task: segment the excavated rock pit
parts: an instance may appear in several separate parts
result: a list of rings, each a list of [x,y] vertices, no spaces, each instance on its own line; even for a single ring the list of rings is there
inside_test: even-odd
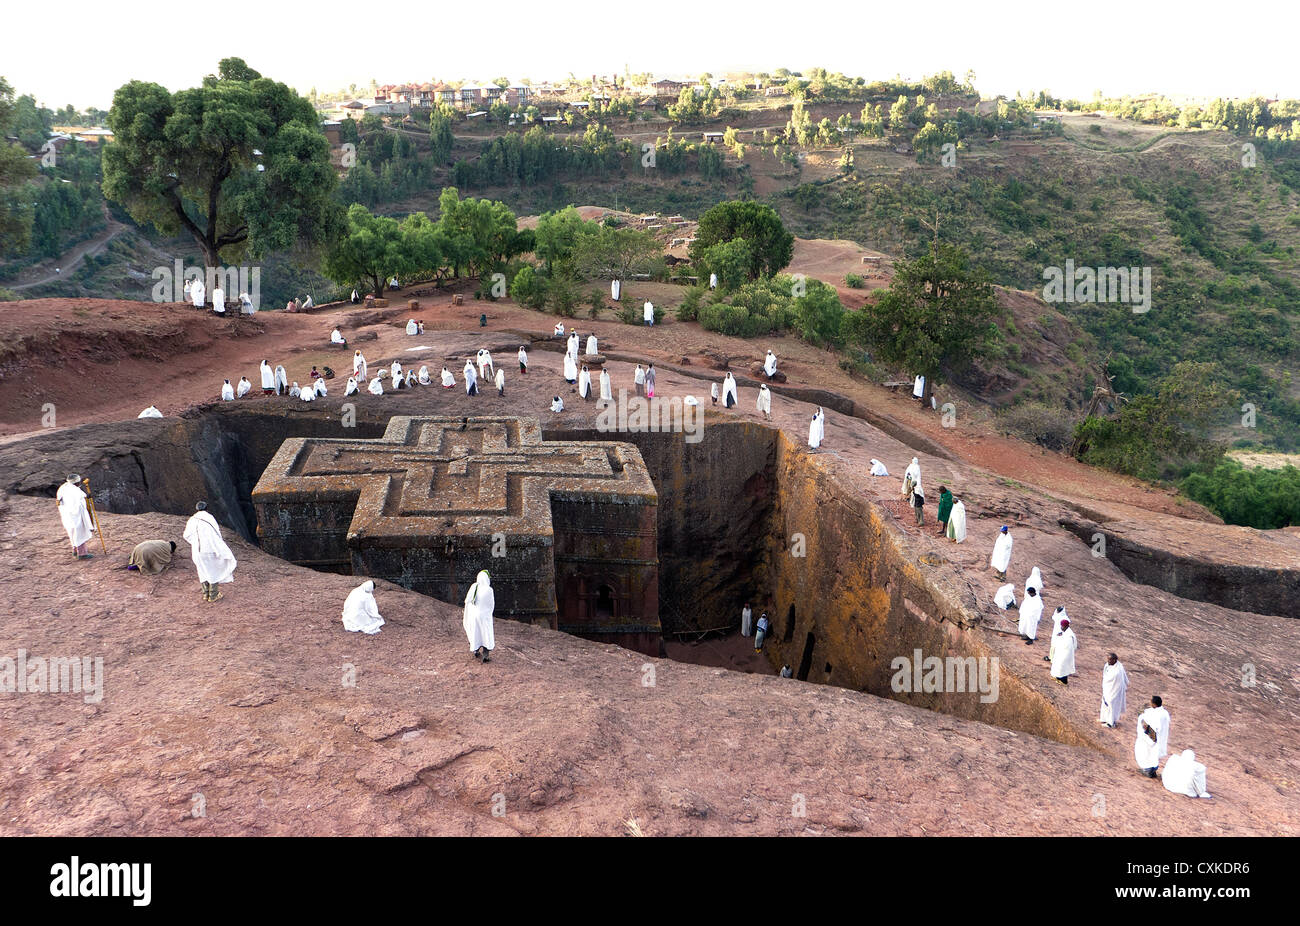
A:
[[[836,492],[815,459],[799,451],[780,431],[755,422],[715,420],[694,444],[678,433],[619,433],[616,438],[638,446],[659,495],[660,618],[665,633],[737,629],[743,601],[768,614],[773,628],[764,652],[774,666],[789,664],[801,680],[848,688],[1077,745],[1096,745],[1064,719],[1048,700],[1006,672],[998,673],[996,657],[969,632],[973,619],[928,580],[926,566],[909,559],[874,504]],[[82,426],[75,433],[41,436],[0,448],[0,458],[11,492],[52,496],[65,470],[89,476],[98,508],[110,512],[190,514],[195,500],[206,497],[215,516],[249,542],[258,540],[251,489],[285,440],[295,437],[380,438],[398,406],[358,409],[354,426],[344,431],[334,408],[288,409],[283,404],[211,405],[178,418]],[[945,661],[948,683],[936,691],[905,683],[921,677],[917,658]],[[608,440],[611,436],[592,429],[543,429],[545,440]],[[900,674],[898,660],[907,660],[909,668]]]

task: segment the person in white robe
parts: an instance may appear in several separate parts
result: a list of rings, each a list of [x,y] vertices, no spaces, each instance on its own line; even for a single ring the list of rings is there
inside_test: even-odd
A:
[[[359,389],[357,381],[354,377],[349,377],[344,393],[345,397],[354,395],[358,393]]]
[[[621,298],[621,280],[617,279],[611,280],[611,297],[613,301],[618,302]]]
[[[925,390],[925,377],[920,375],[915,377],[913,389],[912,393],[913,397],[920,399],[923,398]]]
[[[656,379],[657,375],[653,363],[650,363],[645,372],[645,393],[647,397],[654,398],[656,387]]]
[[[1043,581],[1039,567],[1035,566],[1031,570],[1030,575],[1024,584],[1027,591],[1030,588],[1035,588],[1040,596],[1043,588]]]
[[[441,372],[440,377],[441,385],[445,388],[450,388],[454,387],[455,383],[454,375],[444,366]]]
[[[1018,632],[1028,645],[1032,645],[1036,639],[1038,626],[1042,615],[1043,603],[1035,588],[1031,587],[1026,589],[1025,596],[1019,607]]]
[[[760,384],[757,401],[757,408],[763,414],[765,418],[770,420],[771,416],[771,393],[766,384]]]
[[[962,543],[966,538],[966,513],[963,501],[957,500],[954,504],[947,523],[946,536],[955,543]]]
[[[747,638],[752,635],[753,629],[753,621],[752,610],[749,603],[746,603],[742,609],[741,620],[741,630],[742,636]]]
[[[356,379],[360,382],[365,381],[367,377],[367,363],[365,358],[360,349],[356,349],[354,353],[353,364],[353,372]]]
[[[553,333],[553,337],[560,338],[564,336],[564,327],[563,322],[558,322],[555,326]]]
[[[715,272],[711,273],[710,272],[709,287],[710,290],[716,290],[717,286],[717,274]]]
[[[225,379],[221,391],[221,399],[224,401],[233,401],[235,398],[235,393],[234,388],[228,379]]]
[[[563,362],[563,375],[565,380],[571,384],[577,382],[578,374],[576,362],[572,355],[566,353]]]
[[[498,369],[495,374],[494,383],[498,391],[498,396],[503,396],[504,394],[505,377],[503,369]]]
[[[317,393],[315,387],[309,384],[308,386],[300,389],[299,396],[300,400],[305,402],[314,401],[317,397]]]
[[[331,334],[331,343],[340,346],[346,346],[346,340],[342,335],[340,329],[336,327]]]
[[[654,308],[651,301],[645,301],[643,309],[643,319],[645,324],[649,326],[654,326]]]
[[[192,296],[192,280],[187,278],[184,282],[183,293],[184,297],[182,301],[187,303],[191,302]]]
[[[151,405],[141,412],[137,417],[140,418],[160,418],[164,417],[160,410],[157,409],[156,406]]]
[[[597,346],[598,342],[597,336],[593,333],[589,335],[589,336],[586,342],[586,355],[590,356],[598,354]]]
[[[1053,627],[1052,631],[1053,635],[1059,631],[1064,621],[1068,620],[1069,617],[1064,606],[1057,606],[1053,614]]]
[[[566,353],[576,360],[578,354],[580,342],[576,332],[572,332],[569,336],[566,345]]]
[[[190,293],[193,305],[197,308],[203,308],[206,296],[205,286],[202,279],[195,279],[191,287]]]
[[[277,365],[275,369],[275,390],[276,394],[283,395],[287,392],[289,383],[285,369],[282,365]]]
[[[1168,754],[1167,746],[1170,724],[1170,715],[1163,706],[1161,697],[1156,695],[1151,698],[1150,706],[1142,712],[1137,721],[1137,734],[1134,748],[1136,761],[1139,769],[1148,777],[1155,778],[1160,759]]]
[[[908,485],[909,476],[913,484],[917,484],[920,482],[921,474],[918,457],[913,457],[911,461],[905,470],[903,481],[903,487],[902,491],[904,498],[911,493]]]
[[[420,385],[425,386],[432,384],[429,371],[427,365],[422,365],[418,373],[417,379]]]
[[[719,385],[716,383],[711,383],[710,389],[711,403],[716,405],[720,395]]]
[[[1005,580],[1012,552],[1013,540],[1009,532],[1008,526],[1002,526],[990,559],[990,564],[1000,580]]]
[[[382,383],[382,377],[378,376],[370,380],[367,389],[370,394],[378,396],[383,395],[384,391]]]
[[[815,450],[819,448],[824,436],[824,411],[819,407],[817,412],[813,416],[809,428],[808,443],[810,448]]]
[[[302,391],[297,381],[294,381],[288,393],[289,397],[296,398],[300,396]]]
[[[312,297],[309,293],[303,301],[300,307],[305,310],[314,307],[314,302]]]
[[[994,602],[1001,610],[1007,610],[1016,607],[1015,594],[1015,587],[1013,583],[1009,583],[999,587],[994,596]]]
[[[551,405],[551,411],[557,413],[562,412],[564,407],[562,399],[558,395],[553,397]]]
[[[635,394],[639,396],[644,395],[645,377],[645,369],[638,363],[634,372],[634,384]]]
[[[324,397],[328,395],[328,388],[323,378],[318,377],[314,384],[314,390],[317,397]]]
[[[405,374],[405,378],[404,383],[406,388],[413,388],[422,384],[420,384],[415,370],[408,368]]]
[[[1099,722],[1111,728],[1116,726],[1125,709],[1128,678],[1125,668],[1117,654],[1112,652],[1108,655],[1106,663],[1103,667],[1101,704]]]
[[[470,587],[465,598],[463,625],[468,638],[471,653],[485,663],[490,661],[490,652],[495,646],[493,621],[495,600],[488,570],[479,571],[475,584]]]
[[[527,372],[528,360],[527,352],[524,346],[520,346],[517,353],[517,362],[518,360],[521,375],[526,375]]]
[[[260,377],[261,387],[265,395],[273,394],[276,386],[274,369],[270,366],[268,361],[262,360],[260,367]]]
[[[479,393],[477,386],[477,375],[473,365],[468,358],[463,371],[463,375],[467,395],[478,395]]]
[[[906,502],[913,510],[917,526],[923,526],[925,492],[920,478],[918,465],[914,475],[905,475],[904,484],[904,494]]]
[[[218,314],[225,314],[225,297],[224,290],[218,285],[213,288],[212,293],[212,299],[214,312]]]
[[[245,315],[253,315],[257,313],[257,308],[253,303],[249,293],[240,292],[239,296],[240,312]]]
[[[55,494],[61,522],[78,559],[88,559],[94,557],[87,549],[87,544],[96,529],[87,504],[87,495],[80,486],[81,478],[79,474],[68,475]]]
[[[408,336],[413,336],[418,335],[419,329],[416,322],[413,318],[409,319],[405,329]]]
[[[612,383],[610,375],[607,369],[602,369],[599,377],[600,397],[602,401],[612,401]]]
[[[252,385],[246,376],[242,376],[237,386],[236,394],[238,398],[242,398],[251,391]]]
[[[769,379],[775,374],[777,367],[777,358],[773,351],[769,349],[766,354],[764,365],[764,373]]]
[[[1206,786],[1206,766],[1196,761],[1194,750],[1188,749],[1177,755],[1171,756],[1166,763],[1161,777],[1163,786],[1170,792],[1196,798],[1211,798]]]
[[[402,376],[402,368],[400,362],[396,360],[394,360],[391,365],[390,370],[390,375],[393,382],[396,383]]]
[[[686,395],[683,399],[683,405],[686,406],[696,407],[699,403],[698,399],[692,395]]]
[[[191,547],[192,559],[201,582],[205,602],[214,602],[223,597],[218,585],[232,582],[237,562],[232,552],[222,538],[219,525],[213,516],[206,511],[206,503],[200,501],[196,506],[196,513],[189,518],[183,533],[183,538]]]
[[[580,397],[586,400],[592,398],[590,371],[585,363],[582,367],[579,377],[578,388]]]
[[[730,408],[738,404],[738,393],[737,384],[732,373],[728,371],[722,384],[722,401],[725,408]]]
[[[1061,621],[1060,630],[1053,635],[1049,652],[1051,665],[1051,675],[1059,684],[1068,685],[1068,678],[1075,673],[1075,654],[1077,650],[1077,639],[1068,619]]]
[[[350,299],[351,303],[356,304],[360,302],[360,298],[357,290],[353,289]]]
[[[878,459],[872,458],[870,461],[870,475],[875,476],[889,476],[889,473],[884,463]]]
[[[385,622],[380,615],[374,596],[374,581],[367,580],[348,594],[343,607],[342,622],[345,630],[372,635],[378,632]]]
[[[489,351],[485,349],[480,349],[477,353],[476,362],[477,360],[479,378],[489,382],[492,378],[494,373],[494,368],[491,356]]]

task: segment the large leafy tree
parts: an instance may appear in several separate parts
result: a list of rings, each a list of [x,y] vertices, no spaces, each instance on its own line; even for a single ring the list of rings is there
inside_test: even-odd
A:
[[[270,252],[326,242],[338,231],[340,217],[332,196],[337,180],[326,139],[312,105],[284,84],[263,77],[238,58],[223,59],[217,74],[205,78],[203,86],[171,93],[158,84],[133,80],[116,90],[108,121],[115,137],[102,156],[105,197],[122,204],[136,221],[151,224],[165,234],[187,233],[201,250],[208,267],[219,266],[223,259],[259,258]]]
[[[354,204],[348,208],[345,230],[325,254],[321,268],[329,278],[340,284],[369,284],[376,297],[382,296],[386,282],[394,275],[407,269],[411,260],[403,230],[394,218],[372,215],[362,204]]]
[[[19,183],[35,175],[36,169],[26,150],[19,145],[3,141],[12,132],[15,105],[12,87],[0,77],[0,255],[25,251],[29,244],[33,217],[30,207],[20,200],[16,187]]]
[[[697,262],[701,254],[716,244],[743,238],[752,249],[747,273],[750,280],[773,275],[787,266],[792,259],[794,238],[785,228],[778,214],[769,206],[749,201],[727,201],[714,206],[701,216],[695,240],[691,247],[692,262]]]
[[[993,321],[997,308],[992,287],[982,273],[971,268],[966,253],[953,245],[935,243],[930,254],[897,264],[892,282],[875,303],[844,317],[844,335],[850,343],[873,349],[882,361],[904,367],[912,375],[925,375],[925,394],[920,401],[926,405],[935,384],[960,371],[988,351],[999,335]]]
[[[531,248],[531,236],[518,231],[516,217],[504,203],[485,199],[461,198],[455,186],[443,189],[439,199],[440,213],[438,225],[444,237],[447,257],[458,277],[463,270],[472,276],[480,274],[490,267]]]
[[[544,261],[549,275],[572,275],[574,271],[573,260],[580,238],[597,235],[601,227],[596,223],[582,219],[576,208],[571,205],[563,209],[540,215],[535,233],[535,256]]]
[[[661,245],[650,233],[630,228],[597,225],[590,233],[579,235],[572,250],[574,271],[583,278],[590,279],[606,276],[612,279],[624,280],[649,266],[653,259],[662,253]]]

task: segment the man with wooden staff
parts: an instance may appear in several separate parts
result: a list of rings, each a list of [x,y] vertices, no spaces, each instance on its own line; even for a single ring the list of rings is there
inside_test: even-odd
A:
[[[93,504],[79,485],[82,481],[79,475],[74,474],[68,476],[65,482],[57,491],[56,498],[62,523],[72,545],[76,556],[80,560],[90,559],[94,556],[87,549],[88,542],[94,532],[98,529],[89,504]]]

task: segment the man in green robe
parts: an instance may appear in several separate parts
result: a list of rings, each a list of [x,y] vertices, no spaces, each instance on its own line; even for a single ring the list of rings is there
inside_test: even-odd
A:
[[[954,501],[954,499],[949,489],[945,486],[941,486],[937,516],[939,524],[939,534],[942,535],[946,534],[947,523]]]

